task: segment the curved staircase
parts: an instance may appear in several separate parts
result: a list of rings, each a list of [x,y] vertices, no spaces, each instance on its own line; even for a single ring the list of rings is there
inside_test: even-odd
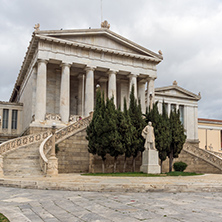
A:
[[[0,145],[0,175],[13,176],[35,176],[46,174],[48,166],[48,159],[50,155],[50,151],[52,147],[52,137],[51,132],[47,131],[45,132],[21,137],[5,142]],[[209,166],[213,169],[211,173],[222,173],[222,154],[198,148],[198,147],[192,144],[186,143],[180,156],[186,156],[192,157],[193,165],[193,170],[201,160],[202,164],[203,174],[205,169]],[[79,133],[86,129],[90,122],[92,118],[92,113],[90,116],[78,121],[71,124],[56,131],[55,136],[55,143],[57,144],[65,140],[70,137]],[[186,161],[184,158],[182,161]]]
[[[29,135],[10,140],[5,142],[0,145],[0,175],[3,174],[7,176],[21,176],[34,175],[38,175],[42,174],[41,169],[39,165],[39,157],[38,148],[42,141],[50,135],[50,132],[46,131],[41,133]]]
[[[189,154],[194,157],[199,159],[205,162],[206,164],[205,168],[207,168],[207,165],[212,167],[216,169],[211,172],[212,173],[222,173],[222,154],[210,151],[203,149],[200,148],[192,144],[190,144],[186,143],[183,148],[183,150],[184,152]],[[203,172],[201,173],[204,173],[204,169]]]
[[[48,158],[52,147],[51,144],[52,144],[51,137],[52,137],[51,132],[47,131],[41,133],[25,136],[10,140],[4,143],[0,144],[0,176],[34,176],[43,175],[43,173],[46,173],[48,162]],[[78,121],[71,124],[56,131],[55,135],[56,139],[56,144],[77,133],[85,129],[91,121],[92,115],[90,116]]]

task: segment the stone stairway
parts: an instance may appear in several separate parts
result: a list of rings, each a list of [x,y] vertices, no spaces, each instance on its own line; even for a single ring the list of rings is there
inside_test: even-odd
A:
[[[41,142],[37,142],[39,143],[36,143],[24,146],[17,149],[12,152],[7,153],[3,158],[3,163],[4,169],[3,167],[4,175],[7,176],[25,176],[23,177],[32,176],[36,176],[43,175],[43,173],[41,170],[39,160],[39,146]]]

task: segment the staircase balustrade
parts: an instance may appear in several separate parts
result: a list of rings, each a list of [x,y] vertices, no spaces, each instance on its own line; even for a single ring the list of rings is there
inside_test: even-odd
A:
[[[81,131],[86,128],[89,124],[91,122],[93,113],[91,113],[90,116],[89,116],[78,121],[70,125],[56,131],[55,136],[55,144],[57,144],[69,137]],[[48,164],[48,159],[50,155],[50,152],[52,148],[52,135],[50,135],[42,142],[39,149],[40,157],[40,165],[42,170],[46,175]]]
[[[219,156],[215,154],[211,151],[205,150],[198,147],[194,145],[186,144],[185,143],[183,150],[200,158],[209,163],[217,168],[222,171],[222,157]]]

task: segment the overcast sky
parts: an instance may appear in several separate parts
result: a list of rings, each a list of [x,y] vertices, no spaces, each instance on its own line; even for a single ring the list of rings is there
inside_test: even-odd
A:
[[[178,85],[194,93],[201,92],[202,99],[199,102],[198,116],[204,118],[222,119],[222,34],[222,0],[103,0],[103,11],[102,18],[108,20],[111,26],[111,30],[155,52],[161,49],[163,53],[164,60],[157,66],[157,79],[154,86],[158,87],[171,85],[174,80],[178,81]],[[0,100],[5,101],[9,100],[14,85],[21,66],[36,23],[40,23],[40,30],[70,29],[99,28],[101,21],[101,0],[7,0],[0,0],[0,94]]]

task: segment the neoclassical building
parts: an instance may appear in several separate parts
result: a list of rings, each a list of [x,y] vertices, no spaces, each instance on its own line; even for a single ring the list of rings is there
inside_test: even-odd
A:
[[[158,108],[160,112],[161,113],[162,113],[162,109],[163,103],[164,101],[166,113],[167,112],[169,116],[171,111],[175,109],[180,111],[180,119],[184,127],[187,138],[186,140],[187,142],[199,144],[198,131],[198,102],[201,98],[200,93],[198,95],[191,92],[179,86],[178,85],[176,81],[175,80],[171,86],[170,86],[155,88],[155,101],[158,101]]]
[[[152,104],[154,100],[154,82],[157,77],[157,66],[163,58],[161,51],[157,54],[111,31],[107,22],[103,22],[100,29],[63,30],[47,31],[41,31],[37,28],[33,34],[25,57],[11,95],[10,103],[23,103],[23,111],[21,133],[34,128],[43,127],[51,127],[53,121],[60,127],[76,120],[79,116],[83,117],[88,116],[94,107],[96,86],[100,86],[104,93],[109,98],[113,96],[115,105],[123,107],[124,96],[128,100],[131,88],[134,83],[135,90],[135,97],[140,99],[144,113],[146,108],[145,101],[145,88],[147,83],[148,92],[149,96],[147,105]]]

